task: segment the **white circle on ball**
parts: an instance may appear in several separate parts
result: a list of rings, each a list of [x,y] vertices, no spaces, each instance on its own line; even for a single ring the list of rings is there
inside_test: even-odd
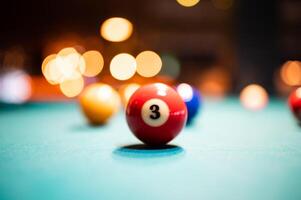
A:
[[[154,127],[158,127],[162,125],[168,120],[170,111],[168,106],[163,100],[155,98],[154,98],[145,102],[142,107],[141,111],[141,115],[144,122],[148,125]]]

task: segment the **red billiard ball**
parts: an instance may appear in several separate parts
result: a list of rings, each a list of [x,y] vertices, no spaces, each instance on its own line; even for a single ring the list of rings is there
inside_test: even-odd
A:
[[[165,84],[160,83],[156,83],[143,86],[138,89],[134,93],[131,97],[127,105],[126,112],[126,119],[129,127],[133,133],[137,138],[143,142],[148,145],[155,146],[165,145],[177,136],[185,125],[187,118],[187,110],[184,102],[177,92],[173,89]]]
[[[289,102],[289,106],[296,119],[301,123],[301,87],[299,87],[299,88],[295,90],[290,94],[288,104]]]

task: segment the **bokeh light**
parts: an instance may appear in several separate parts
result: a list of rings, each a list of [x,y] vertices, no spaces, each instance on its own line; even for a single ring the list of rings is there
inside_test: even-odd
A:
[[[77,54],[71,54],[69,55],[64,57],[58,56],[56,59],[56,64],[60,71],[63,77],[63,80],[61,81],[75,79],[83,73],[84,73],[85,69],[85,62],[81,55]]]
[[[223,10],[227,10],[227,9],[231,8],[231,7],[233,4],[234,0],[212,0],[212,2],[215,8]]]
[[[263,109],[268,103],[269,98],[267,93],[265,89],[261,86],[256,84],[252,84],[247,86],[246,86],[242,91],[240,95],[240,100],[242,105],[247,109],[255,111]]]
[[[56,63],[59,67],[63,76],[63,78],[64,80],[77,78],[77,72],[80,72],[82,75],[85,71],[85,62],[84,58],[73,48],[69,47],[61,50],[57,55],[56,59]]]
[[[63,75],[59,66],[56,61],[56,57],[53,59],[49,60],[49,61],[45,66],[44,71],[44,75],[47,81],[51,84],[58,84],[62,82],[63,80]]]
[[[181,5],[185,7],[191,7],[196,5],[199,1],[200,0],[177,0],[177,2]]]
[[[126,80],[130,78],[135,74],[137,65],[135,58],[131,55],[126,53],[122,53],[117,55],[111,60],[110,67],[110,71],[113,77],[119,80]]]
[[[61,83],[66,80],[78,79],[81,75],[81,74],[85,72],[85,61],[81,55],[73,48],[64,48],[57,54],[52,54],[46,57],[43,62],[42,65],[42,72],[46,79],[50,84],[57,84]]]
[[[180,73],[181,67],[180,61],[174,56],[171,54],[163,54],[161,55],[162,63],[162,68],[159,74],[160,75],[168,76],[168,77],[173,79],[177,79]]]
[[[75,48],[71,47],[67,47],[62,49],[57,53],[57,56],[62,56],[63,57],[67,56],[71,54],[78,53]]]
[[[294,86],[301,85],[301,63],[298,61],[288,61],[281,67],[280,74],[281,78],[284,83],[290,86]]]
[[[42,64],[42,72],[48,82],[53,85],[60,84],[60,89],[63,94],[68,97],[73,97],[79,95],[82,90],[84,86],[84,81],[82,75],[86,72],[86,62],[84,57],[80,54],[72,47],[62,48],[57,54],[51,54],[45,58]],[[87,62],[89,65],[92,62]]]
[[[93,50],[89,51],[88,51],[83,54],[83,57],[85,61],[85,70],[83,74],[84,76],[91,77],[98,75],[102,70],[104,65],[104,61],[103,57],[100,52]]]
[[[133,27],[132,23],[128,20],[124,18],[116,17],[112,17],[114,18],[110,18],[103,22],[103,23],[100,30],[101,36],[105,39],[112,42],[120,42],[125,40],[129,38],[131,35],[133,31]]]
[[[209,96],[217,98],[223,98],[230,89],[231,85],[231,80],[230,75],[226,70],[221,67],[213,67],[212,69],[208,70],[203,73],[202,74],[199,79],[200,83],[199,87],[202,92],[205,96]]]
[[[29,75],[23,71],[19,70],[15,71],[11,71],[1,75],[0,80],[0,99],[2,102],[14,104],[20,104],[25,102],[28,101],[31,96],[32,92],[31,83],[31,79]]]
[[[121,98],[122,102],[125,108],[130,98],[137,89],[140,88],[140,85],[135,83],[131,83],[129,84],[122,85],[119,89],[119,91]]]
[[[162,62],[160,56],[156,53],[152,51],[143,51],[136,57],[137,67],[137,73],[142,76],[145,77],[152,77],[156,75],[160,72],[162,66]]]
[[[80,94],[84,87],[84,81],[82,77],[81,76],[75,79],[66,80],[61,83],[60,84],[60,89],[63,94],[68,97],[74,97]]]
[[[42,73],[45,77],[47,81],[48,81],[52,84],[56,84],[50,80],[49,77],[49,69],[50,65],[49,64],[50,62],[54,62],[55,58],[56,58],[56,54],[52,54],[48,56],[43,60],[42,65]]]
[[[190,101],[192,99],[193,95],[193,91],[192,87],[189,84],[183,83],[179,84],[177,87],[177,91],[180,96],[181,96],[184,101]]]

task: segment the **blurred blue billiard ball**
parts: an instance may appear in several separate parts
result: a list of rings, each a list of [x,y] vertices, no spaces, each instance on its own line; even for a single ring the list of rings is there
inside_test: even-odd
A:
[[[202,104],[201,96],[198,90],[190,85],[185,83],[182,83],[178,85],[176,89],[177,91],[184,101],[186,105],[188,112],[187,125],[191,124],[193,120],[198,113],[201,108]]]

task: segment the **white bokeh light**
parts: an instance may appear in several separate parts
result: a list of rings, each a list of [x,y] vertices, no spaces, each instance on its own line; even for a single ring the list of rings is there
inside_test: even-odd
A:
[[[25,102],[29,100],[32,91],[31,86],[31,77],[24,72],[19,70],[18,71],[14,71],[6,73],[0,77],[0,100],[6,103],[20,104]]]

